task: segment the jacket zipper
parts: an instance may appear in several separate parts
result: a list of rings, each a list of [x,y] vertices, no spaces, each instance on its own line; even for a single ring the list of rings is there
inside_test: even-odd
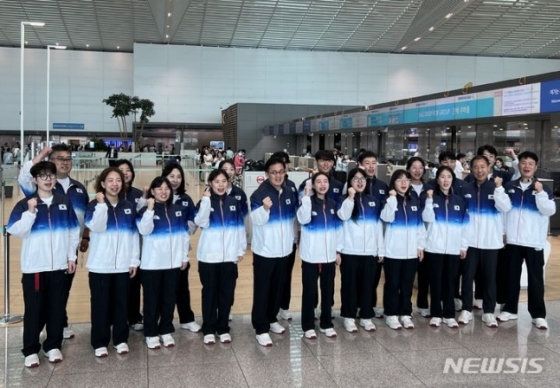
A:
[[[173,266],[173,262],[172,243],[172,232],[171,223],[168,215],[168,211],[167,207],[164,207],[166,219],[167,219],[169,228],[169,235],[170,253],[170,257],[171,263],[170,267],[172,270]]]
[[[278,194],[279,210],[280,221],[281,233],[281,246],[282,256],[280,257],[284,257],[283,252],[284,254],[283,247],[283,226],[282,211],[281,192],[280,190]]]
[[[223,258],[222,262],[225,262],[226,255],[225,250],[225,225],[223,209],[223,202],[221,198],[220,200],[220,207],[222,226],[222,240],[223,254]]]
[[[405,218],[406,234],[406,251],[408,251],[409,243],[409,235],[408,220],[406,208],[406,198],[404,198],[403,201],[403,209]],[[405,255],[408,256],[408,253]]]
[[[449,226],[448,221],[448,213],[449,197],[446,197],[445,202],[445,246],[444,253],[447,254],[448,250],[448,230]]]
[[[47,214],[49,226],[50,239],[51,257],[51,270],[54,270],[54,259],[53,242],[52,227],[50,210],[50,206],[47,205]]]
[[[118,252],[119,248],[119,229],[118,220],[115,207],[114,206],[110,206],[113,208],[113,213],[117,230],[117,241],[115,257],[115,269],[117,269]]]
[[[520,237],[519,231],[521,220],[522,210],[524,199],[524,195],[526,190],[523,190],[521,187],[522,192],[521,199],[520,207],[518,221],[517,235],[516,236],[518,242],[520,240],[519,236]],[[526,189],[529,190],[530,190],[530,186]]]
[[[324,232],[325,238],[325,250],[327,262],[329,262],[328,255],[328,238],[327,225],[326,206],[326,196],[324,201],[323,199],[323,202],[322,207],[324,219],[325,233]]]
[[[477,207],[476,218],[477,222],[476,223],[480,225],[480,216],[481,218],[480,209],[480,194],[481,188],[479,185],[477,188]],[[477,227],[476,230],[476,237],[477,242],[476,247],[479,248],[480,248],[480,243],[479,239],[480,233],[480,227]]]
[[[366,239],[365,220],[366,220],[365,211],[363,204],[361,194],[359,197],[359,201],[362,212],[364,222],[362,223],[363,233],[363,252],[367,251],[366,250],[366,242],[365,237]],[[358,219],[359,221],[359,216]]]

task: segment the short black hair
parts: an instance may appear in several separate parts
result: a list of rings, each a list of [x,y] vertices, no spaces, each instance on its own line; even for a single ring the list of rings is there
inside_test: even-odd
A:
[[[518,156],[518,160],[520,161],[523,159],[528,159],[528,158],[532,159],[538,164],[539,159],[536,153],[529,151],[523,151],[525,152],[521,152]]]
[[[462,158],[465,158],[466,156],[466,154],[462,153],[458,153],[456,156],[456,160],[458,160]]]
[[[471,160],[470,164],[471,168],[477,160],[483,160],[488,164],[486,165],[490,166],[490,162],[486,156],[482,155],[477,155]]]
[[[431,162],[428,162],[427,165],[429,168],[434,168],[435,166],[435,164]]]
[[[315,160],[317,161],[322,160],[335,161],[335,159],[333,151],[329,150],[320,150],[315,153]]]
[[[57,152],[66,152],[71,153],[72,151],[72,150],[68,145],[61,143],[59,144],[53,145],[51,148],[51,155]]]
[[[214,180],[217,176],[222,175],[224,175],[226,179],[226,181],[229,181],[229,177],[226,171],[222,169],[219,168],[212,171],[210,173],[208,177],[208,181],[209,183]]]
[[[135,173],[134,168],[132,164],[129,160],[125,159],[120,159],[115,162],[115,167],[119,168],[118,167],[124,164],[126,164],[131,172],[132,176],[132,181],[131,179],[130,185],[132,186],[133,183],[135,178]],[[123,186],[124,184],[124,179],[123,181]]]
[[[288,153],[283,151],[277,151],[272,154],[271,157],[283,159],[286,164],[290,163],[290,158]]]
[[[487,152],[496,156],[498,155],[496,148],[491,145],[482,145],[484,146],[480,146],[477,151],[477,155],[483,155],[484,151],[488,151]]]
[[[453,152],[449,151],[444,151],[440,153],[438,157],[439,162],[441,163],[446,160],[456,160],[455,154]]]
[[[416,156],[409,158],[406,164],[406,169],[407,171],[411,168],[413,163],[418,161],[419,162],[423,165],[421,166],[424,167],[426,166],[426,163],[423,158]]]
[[[56,166],[53,162],[47,161],[41,161],[31,167],[30,172],[30,173],[34,179],[35,178],[41,174],[47,173],[54,174],[56,175],[57,169],[56,170]]]
[[[168,179],[163,176],[157,176],[157,177],[152,180],[154,181],[152,181],[149,189],[148,198],[154,198],[154,195],[151,193],[152,189],[161,187],[164,183],[167,185],[171,192],[173,191],[171,184]],[[170,206],[173,202],[174,198],[173,195],[170,195],[166,202],[166,207]]]
[[[364,151],[360,153],[358,157],[358,163],[361,164],[363,163],[364,159],[372,157],[376,159],[377,161],[378,157],[377,154],[371,151]]]
[[[101,183],[104,182],[108,175],[112,172],[114,172],[118,174],[121,179],[122,184],[121,189],[121,193],[124,187],[124,174],[116,167],[109,167],[105,169],[104,169],[97,178],[96,180],[95,187],[95,191],[97,192],[101,192],[105,194],[106,191],[103,187]]]
[[[285,170],[286,168],[286,164],[283,158],[275,157],[270,157],[266,162],[264,168],[265,172],[268,172],[269,168],[273,165],[277,164],[281,164]]]

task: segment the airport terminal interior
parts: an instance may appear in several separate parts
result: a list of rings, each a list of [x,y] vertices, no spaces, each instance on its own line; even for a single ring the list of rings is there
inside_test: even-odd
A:
[[[557,207],[560,199],[560,43],[557,26],[560,3],[555,0],[368,0],[293,0],[259,1],[235,0],[42,1],[0,0],[0,111],[2,243],[0,247],[0,386],[11,387],[457,387],[556,387],[560,371],[560,211],[550,217],[544,272],[547,330],[537,330],[528,311],[526,278],[522,281],[518,317],[492,328],[481,322],[482,310],[475,308],[473,321],[457,328],[434,327],[416,309],[416,283],[412,295],[414,329],[392,330],[382,318],[372,318],[376,331],[346,332],[341,315],[340,270],[336,274],[332,321],[338,337],[306,339],[301,325],[302,273],[300,258],[297,254],[291,283],[290,320],[278,318],[286,333],[270,335],[274,346],[260,347],[250,320],[253,301],[253,256],[250,243],[240,264],[231,321],[231,343],[203,344],[203,334],[181,329],[175,314],[175,346],[147,349],[143,332],[130,329],[129,354],[117,354],[111,344],[107,357],[95,357],[90,341],[91,315],[86,253],[79,253],[76,276],[67,307],[70,327],[75,337],[62,341],[63,362],[51,364],[41,350],[39,367],[25,368],[22,350],[24,302],[20,266],[21,240],[7,234],[4,227],[16,203],[26,197],[16,181],[22,164],[49,144],[64,143],[72,147],[72,177],[82,183],[93,200],[95,180],[109,164],[108,149],[114,145],[120,159],[129,159],[137,173],[134,186],[141,189],[162,173],[162,167],[177,155],[185,173],[186,190],[196,205],[204,194],[206,170],[199,154],[203,147],[244,152],[248,162],[238,180],[249,195],[267,176],[258,166],[277,150],[290,154],[289,175],[299,184],[317,168],[313,155],[320,150],[336,150],[342,155],[338,170],[346,174],[364,149],[378,154],[377,178],[388,183],[392,172],[403,168],[414,155],[437,165],[439,153],[450,151],[472,160],[481,145],[493,145],[506,168],[512,168],[512,152],[533,151],[540,157],[537,177],[551,190]],[[122,120],[103,99],[121,93],[152,100],[154,110],[144,122],[141,107]],[[191,238],[189,282],[192,306],[197,322],[202,325],[201,285],[196,257],[200,229]],[[378,288],[378,307],[382,307],[384,275]]]

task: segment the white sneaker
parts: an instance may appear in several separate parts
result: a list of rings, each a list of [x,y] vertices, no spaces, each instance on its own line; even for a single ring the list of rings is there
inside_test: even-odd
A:
[[[180,328],[186,330],[188,330],[194,333],[196,333],[200,331],[201,327],[196,321],[192,321],[192,322],[181,324],[180,323]]]
[[[400,318],[402,326],[406,329],[414,329],[414,324],[411,319],[411,316],[401,316]]]
[[[429,326],[432,327],[440,327],[441,323],[442,323],[442,319],[437,317],[432,317],[429,323]]]
[[[498,324],[494,315],[495,314],[488,313],[486,313],[482,315],[482,323],[483,321],[486,325],[487,326],[493,328],[497,328],[498,326]]]
[[[70,339],[75,337],[75,333],[69,327],[65,327],[63,331],[63,338],[66,339]]]
[[[220,342],[225,344],[233,342],[230,334],[229,333],[225,333],[220,335],[219,334]]]
[[[48,357],[49,362],[54,363],[58,363],[62,361],[63,359],[63,357],[59,349],[51,349],[50,351],[46,352],[45,351],[45,356]]]
[[[462,300],[458,298],[456,298],[454,299],[455,311],[461,311],[462,307]]]
[[[309,330],[304,333],[305,338],[310,339],[317,339],[317,335],[315,330],[311,329],[313,330]]]
[[[215,339],[215,335],[213,334],[208,334],[203,337],[203,343],[207,345],[210,345],[215,344],[216,340]]]
[[[374,317],[379,319],[383,318],[384,314],[384,312],[383,308],[376,308],[374,307],[373,309],[374,313]]]
[[[458,328],[459,326],[457,321],[453,318],[444,318],[443,321],[443,323],[447,325],[450,328]]]
[[[101,348],[96,348],[94,352],[95,356],[96,357],[100,358],[107,357],[108,355],[108,351],[106,347],[99,347]]]
[[[279,314],[281,318],[281,319],[289,321],[290,320],[292,320],[292,315],[290,311],[289,310],[285,310],[281,309],[279,310]]]
[[[26,368],[34,368],[39,366],[40,365],[40,361],[38,355],[39,354],[34,353],[36,354],[32,354],[26,357],[25,358],[24,364]]]
[[[132,329],[136,331],[141,331],[145,328],[144,327],[143,323],[139,322],[136,323],[132,325]]]
[[[385,321],[387,325],[388,326],[392,329],[394,330],[398,330],[402,329],[402,326],[400,322],[399,321],[398,316],[387,316]]]
[[[337,334],[334,328],[330,328],[324,329],[321,328],[319,329],[321,333],[325,334],[325,336],[329,338],[333,338],[337,337]]]
[[[256,335],[256,338],[260,346],[267,347],[273,346],[273,343],[268,333],[262,333],[264,334],[260,334]]]
[[[117,354],[121,355],[130,353],[129,352],[129,348],[127,344],[127,343],[122,342],[124,343],[121,343],[116,346],[115,347]]]
[[[479,299],[475,299],[473,304],[473,308],[475,309],[479,309],[479,310],[483,308],[483,300]]]
[[[546,320],[547,319],[541,318],[535,318],[537,319],[533,319],[532,322],[535,326],[538,329],[543,330],[547,330],[548,328],[548,324]]]
[[[160,349],[160,342],[159,337],[155,336],[153,337],[146,337],[145,340],[146,344],[149,349]]]
[[[473,318],[473,313],[466,310],[462,310],[458,318],[458,323],[461,324],[468,324]]]
[[[430,309],[424,308],[418,308],[417,311],[422,317],[426,318],[430,318],[431,316]]]
[[[496,319],[501,322],[506,322],[510,320],[517,320],[519,315],[503,311],[495,317],[497,318]]]
[[[349,333],[354,333],[358,331],[358,329],[355,323],[355,319],[351,318],[344,318],[343,324],[346,331],[351,332]]]
[[[270,324],[270,331],[271,331],[276,334],[284,334],[285,332],[285,328],[277,322],[275,322]]]
[[[505,304],[503,303],[501,304],[499,304],[500,312],[504,312],[504,310]]]
[[[359,323],[364,329],[364,330],[369,332],[377,330],[375,324],[370,320],[372,319],[360,319]]]
[[[162,342],[164,347],[171,347],[175,346],[175,342],[171,334],[165,334],[160,336]]]

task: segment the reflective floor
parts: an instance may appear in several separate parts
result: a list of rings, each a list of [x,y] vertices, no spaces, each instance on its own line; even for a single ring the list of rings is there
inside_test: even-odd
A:
[[[203,345],[202,335],[178,329],[174,336],[177,344],[173,349],[147,350],[141,332],[131,332],[129,343],[131,352],[122,357],[110,349],[108,358],[96,359],[89,344],[90,324],[74,324],[75,338],[64,342],[62,351],[65,358],[62,363],[54,365],[41,356],[41,365],[33,369],[24,368],[21,352],[22,328],[0,328],[1,365],[0,384],[9,387],[275,387],[396,387],[425,386],[514,387],[518,386],[537,387],[557,386],[560,373],[560,302],[547,302],[550,330],[542,331],[533,327],[525,305],[521,305],[519,320],[500,324],[499,329],[491,329],[482,324],[479,312],[472,323],[457,329],[429,327],[427,318],[414,317],[416,329],[395,331],[388,328],[382,319],[374,319],[378,331],[371,333],[361,330],[353,335],[343,330],[341,318],[334,319],[339,338],[329,339],[320,333],[317,340],[304,340],[297,313],[292,322],[280,321],[287,330],[284,335],[270,334],[275,344],[270,349],[257,345],[248,315],[236,315],[231,324],[232,344]],[[496,373],[485,373],[490,362],[496,362],[492,368]]]

